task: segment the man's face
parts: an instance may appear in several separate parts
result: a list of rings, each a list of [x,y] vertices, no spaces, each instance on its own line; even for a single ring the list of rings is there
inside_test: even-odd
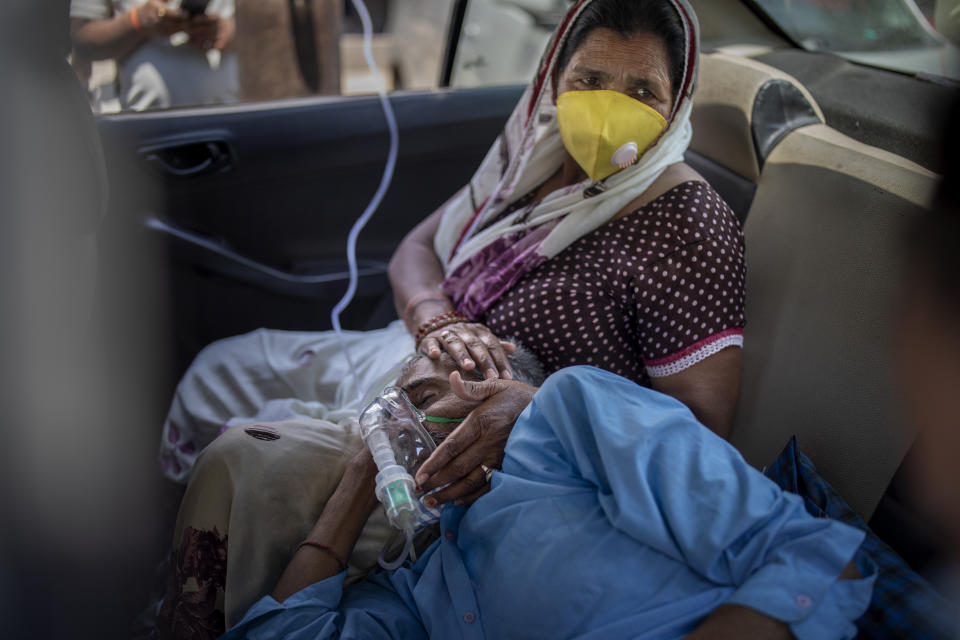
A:
[[[452,358],[444,352],[436,361],[424,356],[418,356],[397,381],[397,385],[405,391],[414,406],[427,415],[450,418],[465,418],[479,403],[461,399],[451,390],[449,378],[451,373],[459,369]],[[425,426],[437,444],[456,427],[458,423],[438,423],[426,422]],[[465,373],[461,372],[465,379],[474,380],[482,380],[475,371]]]

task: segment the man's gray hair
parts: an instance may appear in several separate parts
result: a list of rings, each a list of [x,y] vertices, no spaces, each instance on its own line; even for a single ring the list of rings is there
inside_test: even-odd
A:
[[[546,375],[543,367],[534,354],[517,340],[509,338],[505,341],[512,342],[517,348],[513,354],[508,354],[507,358],[513,373],[514,379],[532,386],[538,387],[542,385],[546,377]]]

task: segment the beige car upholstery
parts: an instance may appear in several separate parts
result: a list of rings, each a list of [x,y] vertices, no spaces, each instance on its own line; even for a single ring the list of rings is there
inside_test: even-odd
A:
[[[823,122],[823,116],[812,97],[794,78],[774,68],[740,56],[715,53],[702,56],[698,89],[692,114],[693,136],[686,160],[708,180],[724,198],[741,220],[745,219],[753,199],[765,156],[787,133],[800,126]]]
[[[822,124],[795,130],[774,149],[765,165],[745,227],[747,254],[747,324],[743,357],[741,396],[732,440],[750,462],[760,466],[772,461],[792,433],[823,474],[865,519],[870,516],[903,457],[911,439],[897,420],[896,375],[892,368],[893,317],[899,292],[900,246],[905,224],[931,201],[936,175],[903,158],[853,140]]]
[[[702,55],[699,77],[699,86],[691,119],[694,133],[690,147],[696,152],[723,165],[749,181],[755,182],[759,180],[762,161],[758,156],[754,138],[755,108],[758,96],[766,85],[780,81],[795,87],[813,109],[817,121],[823,122],[824,118],[815,101],[797,80],[782,71],[747,58],[720,53]]]
[[[817,102],[796,79],[770,66],[734,54],[716,53],[702,56],[699,88],[693,114],[694,136],[690,147],[695,157],[727,169],[736,179],[717,182],[715,176],[703,173],[726,199],[742,197],[743,184],[754,185],[744,223],[747,254],[747,315],[739,408],[731,440],[752,464],[761,468],[772,462],[793,434],[821,472],[865,519],[870,517],[913,437],[901,428],[894,400],[896,377],[891,365],[892,320],[899,284],[899,244],[905,223],[929,203],[937,179],[933,173],[898,156],[855,141],[827,126]]]

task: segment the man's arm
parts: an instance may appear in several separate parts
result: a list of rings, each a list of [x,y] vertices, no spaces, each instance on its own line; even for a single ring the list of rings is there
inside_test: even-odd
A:
[[[738,640],[744,638],[750,638],[754,640],[789,640],[794,637],[787,624],[747,607],[738,605],[723,605],[714,610],[693,632],[686,636],[684,640]],[[851,561],[846,567],[838,580],[854,580],[863,577]]]
[[[153,37],[167,37],[186,28],[188,22],[181,10],[168,8],[162,0],[149,0],[144,4],[128,12],[103,19],[90,19],[72,18],[71,25],[73,44],[78,56],[88,60],[115,59],[123,58],[141,45],[147,39]]]
[[[686,636],[684,640],[740,640],[747,638],[754,640],[789,640],[793,638],[788,625],[747,607],[735,605],[723,605],[715,610],[691,633]]]
[[[360,535],[364,524],[377,504],[374,490],[377,468],[368,450],[365,446],[350,462],[336,490],[326,504],[320,517],[306,540],[326,546],[329,550],[307,545],[300,547],[282,575],[272,595],[278,602],[282,602],[295,593],[310,585],[336,575],[342,571],[340,562],[346,563]]]
[[[346,563],[368,517],[377,504],[374,494],[376,466],[365,446],[350,462],[334,494],[327,502],[319,519],[306,539],[322,547],[305,545],[297,551],[279,581],[272,595],[264,597],[249,609],[243,619],[222,637],[226,640],[263,640],[281,637],[319,640],[346,637],[366,637],[414,639],[427,638],[422,623],[407,603],[412,595],[399,589],[390,579],[373,579],[356,586],[360,592],[347,597],[351,604],[344,604],[343,582],[346,575],[340,563]]]

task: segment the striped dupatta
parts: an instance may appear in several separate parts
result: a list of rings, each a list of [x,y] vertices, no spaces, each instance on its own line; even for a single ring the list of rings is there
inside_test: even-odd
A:
[[[525,90],[507,123],[469,183],[442,206],[443,215],[433,243],[446,275],[442,287],[458,310],[475,320],[480,318],[495,301],[525,275],[605,223],[647,190],[668,166],[682,161],[692,134],[690,120],[699,56],[699,27],[694,13],[686,0],[662,0],[673,5],[681,18],[686,38],[684,79],[664,134],[635,164],[595,184],[589,178],[546,195],[531,211],[523,208],[506,215],[501,214],[511,203],[549,179],[562,164],[565,154],[557,123],[553,83],[559,52],[581,12],[594,0],[580,0],[572,6],[549,41],[533,83]]]

